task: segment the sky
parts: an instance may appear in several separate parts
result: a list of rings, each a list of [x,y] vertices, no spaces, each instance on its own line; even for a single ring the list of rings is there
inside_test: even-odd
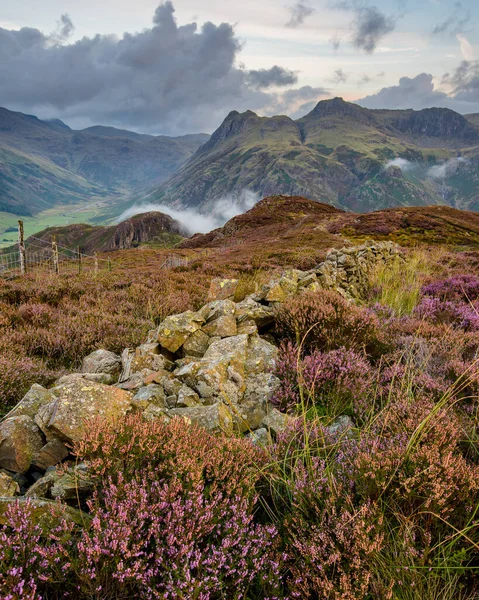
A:
[[[311,110],[319,100],[339,96],[369,108],[406,108],[447,107],[464,114],[479,112],[479,2],[467,0],[175,0],[159,3],[155,0],[0,0],[0,106],[46,118],[58,118],[77,129],[99,123],[148,133],[174,135],[197,132],[211,133],[231,110],[252,110],[261,115],[286,114],[296,119]]]

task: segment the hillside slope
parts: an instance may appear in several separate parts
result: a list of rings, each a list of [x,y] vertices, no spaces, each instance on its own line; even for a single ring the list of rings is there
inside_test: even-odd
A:
[[[83,252],[87,254],[97,251],[101,252],[130,249],[146,243],[155,243],[167,246],[174,242],[180,241],[186,234],[179,223],[169,216],[159,212],[150,212],[135,216],[117,225],[109,226],[94,226],[86,224],[76,224],[63,227],[50,227],[36,234],[35,238],[50,242],[54,235],[58,245],[72,249],[81,247]]]
[[[60,121],[43,121],[33,116],[0,108],[0,209],[28,216],[58,203],[70,203],[102,196],[130,192],[143,186],[160,183],[179,168],[209,137],[206,133],[172,138],[165,136],[150,136],[108,127],[93,127],[80,131],[74,131]]]
[[[447,204],[464,208],[479,208],[479,128],[474,122],[448,109],[427,109],[420,111],[369,110],[337,98],[320,102],[307,116],[295,121],[285,116],[261,117],[250,111],[243,113],[231,112],[211,137],[180,170],[159,187],[144,195],[144,199],[187,206],[197,206],[205,212],[211,203],[222,196],[240,194],[245,188],[264,196],[275,194],[302,195],[346,209],[364,212],[395,206]]]

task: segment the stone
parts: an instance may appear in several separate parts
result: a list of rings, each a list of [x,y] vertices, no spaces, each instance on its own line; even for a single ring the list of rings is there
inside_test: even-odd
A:
[[[241,433],[254,430],[260,427],[269,410],[268,403],[274,392],[280,384],[279,379],[270,373],[260,373],[248,376],[245,381],[246,389],[243,397],[235,407],[233,413],[235,426],[235,430]]]
[[[44,476],[40,478],[31,485],[26,492],[25,496],[29,498],[51,498],[50,492],[55,480],[57,474],[55,469],[47,472]]]
[[[222,403],[218,403],[210,406],[202,406],[186,408],[179,408],[170,410],[169,413],[171,416],[175,416],[183,418],[190,422],[201,426],[211,432],[223,432],[229,435],[233,435],[233,418],[229,409]]]
[[[35,419],[36,423],[44,433],[48,439],[57,438],[68,443],[79,441],[85,433],[85,419],[95,417],[111,420],[124,416],[131,408],[132,395],[128,392],[115,387],[79,380],[71,383],[55,388],[55,400],[46,405],[42,406]]]
[[[119,376],[122,366],[121,357],[114,353],[104,349],[100,349],[93,352],[82,360],[82,373],[105,373],[116,376]]]
[[[265,428],[261,428],[247,434],[245,437],[251,441],[254,445],[264,447],[269,446],[272,442],[272,438],[270,432]]]
[[[214,278],[211,282],[210,287],[208,294],[208,300],[217,300],[234,299],[235,294],[239,283],[237,279]]]
[[[55,382],[55,386],[70,383],[76,380],[80,379],[84,379],[88,381],[92,381],[97,383],[101,383],[107,385],[111,385],[117,381],[118,377],[110,374],[104,373],[72,373],[61,377]]]
[[[11,497],[16,496],[20,494],[20,488],[17,482],[10,476],[5,473],[0,471],[0,497]]]
[[[190,336],[194,334],[204,323],[204,319],[197,313],[191,311],[187,311],[180,314],[167,317],[159,326],[157,340],[159,344],[173,353],[177,352]]]
[[[183,384],[180,389],[178,393],[176,406],[179,408],[184,407],[192,407],[197,406],[201,404],[199,396],[195,391],[185,384]]]
[[[30,468],[34,456],[40,451],[44,444],[44,440],[38,427],[35,423],[32,418],[26,415],[21,415],[8,418],[0,424],[0,467],[19,473],[25,473]]]
[[[298,287],[297,280],[296,281],[288,277],[283,275],[280,279],[275,282],[272,282],[265,296],[266,301],[271,302],[283,302],[290,296],[294,295],[297,291]]]
[[[277,435],[285,430],[294,419],[288,415],[277,410],[276,408],[268,407],[268,414],[263,418],[262,425],[275,435]]]
[[[212,321],[217,319],[222,316],[234,316],[236,312],[236,303],[230,300],[215,300],[217,301],[210,302],[203,306],[198,312],[205,320],[208,323]]]
[[[237,334],[242,334],[251,335],[256,334],[258,333],[258,329],[256,323],[251,319],[246,319],[237,325]]]
[[[261,304],[250,297],[249,297],[236,305],[236,315],[239,328],[244,321],[252,321],[256,324],[257,328],[261,330],[273,324],[274,322],[274,312],[273,308]]]
[[[150,403],[163,408],[166,406],[166,396],[162,385],[155,384],[150,384],[140,388],[133,398],[132,401],[133,406],[142,409],[146,409]]]
[[[67,458],[69,454],[69,451],[63,443],[59,439],[54,438],[42,447],[38,454],[33,457],[32,464],[37,467],[44,470],[59,463]]]
[[[9,412],[7,416],[10,417],[25,415],[33,418],[43,404],[46,404],[52,400],[52,393],[48,390],[38,384],[33,384],[31,388],[18,404]]]
[[[278,350],[276,346],[258,336],[251,336],[248,343],[247,354],[244,369],[247,374],[255,373],[268,372],[274,371],[278,354]]]
[[[54,479],[53,485],[50,490],[50,494],[53,499],[68,500],[87,497],[93,492],[93,482],[90,477],[87,465],[84,463],[80,463],[69,469],[64,473],[58,474]]]
[[[145,385],[149,378],[154,372],[149,369],[142,369],[144,370],[131,374],[129,378],[122,382],[115,385],[115,387],[123,390],[131,392],[135,392]]]
[[[170,372],[166,370],[162,369],[162,370],[151,373],[144,378],[144,384],[147,385],[154,383],[158,384],[162,384],[164,380],[172,376]]]
[[[183,345],[183,352],[185,356],[189,356],[193,357],[200,358],[204,355],[209,345],[210,338],[206,333],[201,330],[197,330],[196,332],[189,337]]]
[[[156,372],[160,370],[166,370],[167,360],[164,356],[159,353],[159,344],[145,344],[138,347],[134,352],[130,365],[130,373],[135,373],[147,369]]]
[[[157,406],[151,403],[143,412],[143,418],[150,420],[154,420],[160,418],[169,419],[167,409]]]
[[[338,435],[342,437],[351,437],[353,433],[354,428],[354,424],[351,418],[346,415],[342,415],[337,418],[332,424],[327,427],[327,431],[332,435],[336,436]]]
[[[86,513],[74,508],[56,501],[41,498],[15,497],[0,497],[0,525],[10,525],[7,514],[8,508],[14,504],[24,504],[28,503],[30,511],[29,518],[32,524],[40,526],[45,531],[49,531],[56,527],[61,526],[63,520],[73,523],[80,526],[88,526],[91,521],[91,517]]]
[[[217,336],[223,338],[237,335],[237,325],[236,318],[232,315],[223,315],[203,326],[202,331],[209,336]]]

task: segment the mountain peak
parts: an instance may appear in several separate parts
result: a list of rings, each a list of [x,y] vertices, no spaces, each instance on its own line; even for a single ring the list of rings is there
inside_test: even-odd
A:
[[[347,102],[341,97],[334,98],[320,101],[311,112],[304,116],[300,121],[304,119],[308,120],[313,117],[316,118],[328,118],[336,116],[349,117],[361,122],[375,122],[375,119],[372,113],[367,109],[353,103]]]
[[[229,138],[238,134],[246,129],[250,123],[255,122],[260,119],[257,114],[250,110],[240,113],[234,110],[229,113],[220,126],[212,135],[209,141],[200,148],[197,152],[202,154],[210,151],[216,146]]]

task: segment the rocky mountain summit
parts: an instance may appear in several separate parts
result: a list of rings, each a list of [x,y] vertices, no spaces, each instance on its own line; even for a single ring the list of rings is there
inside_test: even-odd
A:
[[[35,384],[26,395],[0,422],[0,523],[8,505],[20,495],[31,500],[39,514],[56,498],[78,506],[78,499],[89,495],[91,487],[88,477],[88,465],[60,466],[69,456],[71,444],[82,439],[90,418],[119,419],[131,411],[140,411],[149,419],[180,417],[203,426],[208,430],[248,436],[255,443],[266,444],[284,428],[292,417],[278,411],[270,401],[279,382],[274,373],[277,350],[272,332],[277,308],[287,299],[307,291],[335,290],[352,302],[363,297],[368,290],[370,271],[379,265],[389,265],[403,259],[398,247],[389,241],[329,251],[325,261],[310,271],[288,270],[240,302],[232,301],[239,281],[219,279],[212,280],[208,303],[196,312],[190,311],[168,317],[150,334],[146,343],[135,349],[125,349],[121,356],[105,350],[97,350],[84,359],[81,372],[61,377],[50,390]],[[70,506],[65,516],[78,520],[82,517]]]
[[[335,98],[322,101],[308,114],[296,121],[284,115],[262,117],[249,110],[243,113],[232,111],[204,145],[175,173],[159,186],[144,195],[147,200],[186,206],[198,206],[205,212],[217,198],[240,195],[246,188],[263,197],[274,194],[301,195],[345,209],[363,212],[398,206],[421,206],[442,204],[475,210],[479,191],[477,176],[479,129],[475,121],[448,109],[436,108],[420,110],[372,110]]]

